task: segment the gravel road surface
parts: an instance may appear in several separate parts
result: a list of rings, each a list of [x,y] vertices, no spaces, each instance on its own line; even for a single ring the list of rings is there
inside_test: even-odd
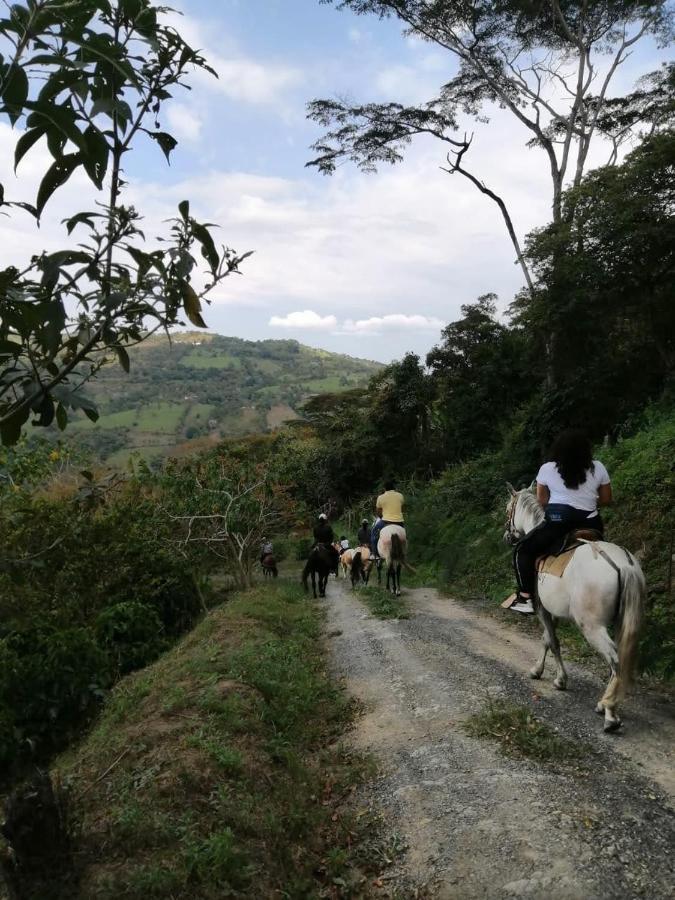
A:
[[[351,737],[354,746],[373,754],[379,765],[379,777],[357,799],[357,803],[381,816],[385,829],[406,847],[383,876],[383,896],[424,897],[459,900],[524,897],[540,900],[609,900],[613,898],[669,898],[675,896],[675,818],[673,814],[675,721],[663,694],[638,692],[622,708],[624,726],[617,735],[605,735],[593,708],[605,685],[598,675],[570,663],[568,692],[555,691],[549,666],[542,681],[533,681],[526,675],[538,652],[538,640],[429,589],[403,591],[411,607],[411,618],[399,621],[376,620],[347,585],[330,580],[327,598],[329,643],[334,670],[366,708]],[[580,761],[552,765],[504,757],[491,741],[468,737],[462,726],[468,715],[483,708],[488,694],[526,705],[564,737],[589,746]]]

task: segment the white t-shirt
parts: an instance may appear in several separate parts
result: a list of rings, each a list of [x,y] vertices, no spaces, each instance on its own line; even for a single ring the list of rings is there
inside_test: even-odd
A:
[[[599,460],[593,460],[593,471],[587,470],[585,482],[575,489],[566,487],[554,461],[545,462],[541,467],[536,478],[537,483],[546,486],[550,493],[549,504],[564,504],[589,513],[595,513],[597,509],[598,490],[599,486],[610,484],[610,478],[604,465]]]

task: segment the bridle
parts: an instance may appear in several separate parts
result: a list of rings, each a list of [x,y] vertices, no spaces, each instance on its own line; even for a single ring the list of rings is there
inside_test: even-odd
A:
[[[514,525],[517,505],[518,501],[518,495],[515,493],[507,509],[506,530],[504,537],[505,542],[511,545],[518,543],[524,536],[519,530],[515,529]]]

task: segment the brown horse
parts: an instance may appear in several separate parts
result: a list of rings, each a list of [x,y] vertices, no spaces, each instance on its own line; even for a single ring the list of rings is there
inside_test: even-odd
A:
[[[303,589],[308,592],[308,578],[311,574],[312,581],[313,597],[317,598],[316,579],[318,575],[319,597],[324,598],[326,594],[326,586],[331,571],[337,575],[337,554],[331,545],[319,544],[312,549],[302,574]]]
[[[278,577],[278,569],[274,555],[270,554],[266,554],[261,561],[261,565],[264,577],[267,578]]]

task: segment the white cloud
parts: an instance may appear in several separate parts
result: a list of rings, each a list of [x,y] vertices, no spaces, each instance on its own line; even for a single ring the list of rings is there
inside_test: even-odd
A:
[[[203,121],[199,113],[184,104],[173,102],[166,106],[168,124],[173,135],[178,139],[190,142],[199,141],[203,125]]]
[[[211,67],[218,75],[217,79],[207,73],[198,70],[190,80],[192,84],[198,84],[220,93],[237,102],[259,105],[272,106],[281,104],[289,91],[303,83],[303,70],[288,62],[269,59],[261,61],[244,54],[234,43],[219,39],[216,46],[213,42],[213,38],[206,28],[189,15],[172,12],[166,15],[167,22],[172,25],[191,46],[199,48]]]
[[[269,321],[269,326],[293,329],[322,330],[329,330],[334,329],[337,325],[337,318],[333,315],[322,316],[311,310],[300,311],[292,312],[283,317],[276,316],[272,316]]]
[[[357,44],[361,42],[363,38],[363,34],[361,30],[355,27],[349,28],[348,34],[349,40],[353,43]]]
[[[421,315],[390,314],[383,316],[373,316],[366,319],[355,320],[347,319],[343,324],[342,329],[343,333],[366,334],[378,334],[384,331],[402,331],[406,330],[425,331],[440,331],[447,323],[439,318]]]

